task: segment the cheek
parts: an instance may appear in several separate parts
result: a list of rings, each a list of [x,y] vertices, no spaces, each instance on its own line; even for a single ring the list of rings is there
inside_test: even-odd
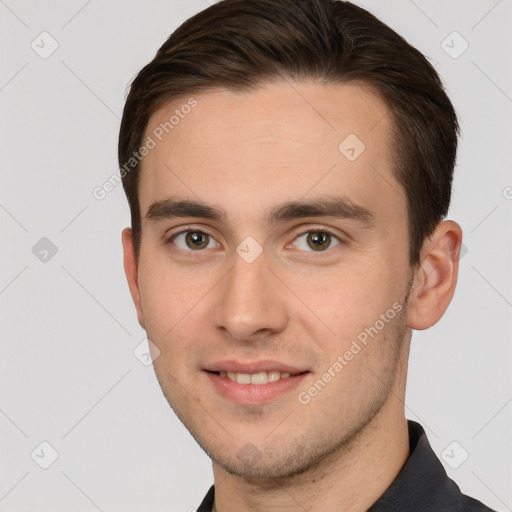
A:
[[[332,334],[341,341],[355,336],[366,327],[373,325],[396,301],[401,299],[399,292],[399,283],[389,268],[383,268],[375,262],[365,264],[362,260],[353,265],[342,265],[305,278],[296,274],[290,282],[290,288],[297,290],[297,295],[304,298],[305,303],[309,309],[310,324],[321,319],[330,329]]]
[[[144,313],[147,320],[153,323],[164,322],[170,326],[193,304],[195,296],[199,293],[197,282],[192,274],[190,275],[174,267],[164,251],[159,248],[151,249],[145,251],[144,258],[141,262],[139,274],[139,286]]]
[[[204,336],[206,307],[207,307],[207,296],[214,286],[219,277],[213,272],[199,272],[192,266],[187,268],[173,269],[168,261],[161,261],[166,258],[156,257],[146,259],[139,275],[139,285],[143,313],[147,335],[159,348],[162,352],[169,355],[168,361],[176,361],[175,357],[169,356],[178,354],[181,361],[197,344],[197,340]]]
[[[319,392],[316,402],[319,409],[332,416],[341,416],[354,419],[362,416],[377,403],[382,402],[393,383],[399,346],[398,337],[403,335],[403,331],[399,327],[404,319],[395,314],[394,318],[375,326],[375,321],[372,326],[361,329],[357,335],[338,340],[337,346],[324,347],[325,352],[330,352],[325,364],[318,377],[317,386],[323,385],[319,380],[324,382],[331,381],[325,385],[325,391]]]
[[[139,286],[146,329],[149,337],[153,337],[158,342],[163,341],[174,328],[190,306],[188,302],[193,300],[193,296],[184,293],[184,283],[182,279],[168,271],[157,261],[146,261],[139,275]]]

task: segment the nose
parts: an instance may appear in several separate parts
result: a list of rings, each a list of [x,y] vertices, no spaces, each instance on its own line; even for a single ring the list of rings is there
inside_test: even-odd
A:
[[[216,294],[213,319],[216,328],[222,330],[234,340],[250,342],[255,341],[271,334],[282,332],[288,324],[289,316],[282,283],[275,277],[275,270],[271,271],[267,266],[265,251],[250,264],[237,254],[234,257],[234,263],[232,269],[218,285]]]

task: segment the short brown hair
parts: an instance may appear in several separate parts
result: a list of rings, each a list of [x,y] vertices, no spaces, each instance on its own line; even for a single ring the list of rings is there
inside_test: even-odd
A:
[[[185,21],[163,44],[152,61],[141,70],[131,84],[121,122],[118,151],[119,165],[124,166],[141,145],[150,115],[172,99],[220,87],[239,92],[249,92],[259,85],[286,77],[297,80],[312,79],[325,84],[361,81],[374,87],[386,103],[392,116],[394,175],[405,191],[408,211],[410,265],[418,264],[422,244],[448,212],[459,130],[456,113],[434,68],[421,53],[388,26],[366,10],[346,1],[334,0],[221,0]],[[128,172],[122,173],[123,185],[129,203],[136,256],[139,257],[141,238],[141,215],[137,189],[139,164]]]

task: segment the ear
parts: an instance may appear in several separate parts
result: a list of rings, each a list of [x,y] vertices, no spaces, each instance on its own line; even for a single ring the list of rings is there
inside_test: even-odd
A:
[[[408,326],[413,329],[420,330],[428,328],[438,322],[446,310],[454,294],[457,281],[460,251],[462,242],[462,229],[455,221],[442,221],[437,226],[433,234],[424,242],[420,256],[420,262],[416,271],[409,301],[408,320]]]
[[[130,228],[125,228],[122,232],[122,241],[124,257],[124,268],[130,291],[137,312],[137,316],[139,323],[143,329],[145,329],[143,312],[138,282],[138,269],[136,261],[134,247],[132,231]]]

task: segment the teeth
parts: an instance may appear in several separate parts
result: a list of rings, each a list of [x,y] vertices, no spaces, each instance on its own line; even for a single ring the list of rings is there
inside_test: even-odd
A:
[[[268,381],[268,376],[266,372],[258,372],[260,373],[253,374],[250,376],[250,380],[251,384],[266,384]]]
[[[286,372],[281,373],[277,371],[271,371],[267,372],[265,371],[252,374],[242,373],[229,372],[221,371],[219,376],[227,378],[232,381],[241,384],[257,384],[255,385],[265,384],[269,382],[274,382],[280,379],[290,378],[291,374]]]
[[[237,383],[242,384],[250,384],[251,382],[251,378],[250,374],[238,373],[236,375],[236,379]]]
[[[280,372],[274,371],[270,371],[272,372],[268,372],[268,382],[273,382],[279,380],[281,376],[280,377]]]

